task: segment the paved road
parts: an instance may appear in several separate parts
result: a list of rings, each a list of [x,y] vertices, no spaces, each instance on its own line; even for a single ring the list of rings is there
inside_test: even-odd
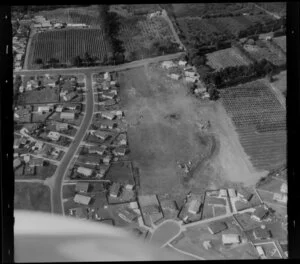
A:
[[[69,150],[64,156],[61,162],[61,164],[58,168],[55,174],[55,179],[53,188],[52,201],[52,209],[53,213],[59,214],[63,214],[62,197],[62,184],[64,177],[68,170],[69,165],[72,159],[85,135],[86,131],[89,126],[92,119],[93,113],[93,96],[91,84],[91,74],[86,74],[86,82],[87,87],[86,100],[86,104],[85,115],[80,127],[77,132],[74,140],[70,146]]]
[[[60,74],[79,74],[77,73],[89,74],[93,72],[118,71],[125,70],[132,68],[144,66],[145,64],[152,63],[160,62],[161,61],[175,59],[180,57],[186,53],[184,52],[179,52],[179,53],[164,55],[165,56],[160,56],[153,58],[148,58],[114,66],[102,66],[83,68],[52,69],[32,70],[26,70],[16,71],[13,73],[18,74],[26,75],[45,74],[51,74],[55,73]]]

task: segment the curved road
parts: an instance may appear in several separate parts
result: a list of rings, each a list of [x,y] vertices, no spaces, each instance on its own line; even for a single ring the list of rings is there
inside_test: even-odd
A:
[[[93,96],[91,78],[91,74],[86,74],[86,85],[87,89],[86,96],[86,104],[85,115],[80,127],[75,136],[74,140],[70,146],[69,149],[64,156],[59,167],[54,175],[56,176],[53,188],[52,201],[52,212],[58,214],[63,214],[62,201],[61,193],[62,185],[63,180],[68,170],[69,165],[79,146],[82,140],[83,139],[92,119],[94,107],[93,100]]]

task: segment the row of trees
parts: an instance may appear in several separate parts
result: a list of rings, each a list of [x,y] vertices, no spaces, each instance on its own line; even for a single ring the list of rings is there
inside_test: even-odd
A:
[[[276,68],[273,64],[265,59],[263,59],[259,62],[255,62],[247,66],[243,65],[234,67],[228,67],[219,71],[215,72],[209,73],[205,76],[203,76],[203,80],[207,85],[212,83],[215,87],[220,88],[226,87],[227,85],[231,85],[235,82],[244,80],[249,78],[256,77],[256,78],[266,76],[272,81],[272,77],[273,73]]]

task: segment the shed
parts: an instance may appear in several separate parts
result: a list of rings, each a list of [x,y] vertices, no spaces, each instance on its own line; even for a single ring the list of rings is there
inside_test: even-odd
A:
[[[56,130],[58,131],[67,130],[69,126],[67,123],[56,123]]]
[[[116,156],[124,156],[126,153],[126,148],[124,147],[118,147],[114,149],[113,152]]]
[[[212,222],[208,225],[208,229],[211,234],[216,234],[225,230],[228,228],[226,223],[225,222],[217,221],[216,222]]]
[[[187,65],[187,61],[183,60],[179,60],[178,65],[182,66],[186,66]]]

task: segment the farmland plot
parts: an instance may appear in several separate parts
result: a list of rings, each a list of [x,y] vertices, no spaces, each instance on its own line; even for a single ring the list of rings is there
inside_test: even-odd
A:
[[[275,50],[272,50],[267,46],[266,41],[261,40],[257,40],[259,41],[256,41],[256,45],[245,45],[243,46],[246,51],[250,54],[250,56],[254,58],[255,60],[260,61],[263,59],[265,59],[278,66],[283,65],[286,63],[286,56],[278,52],[275,52]]]
[[[249,60],[247,60],[240,55],[237,50],[231,49],[233,48],[229,48],[210,53],[206,54],[207,60],[207,64],[212,68],[216,70],[224,69],[224,68],[244,65],[248,65],[252,62]]]
[[[67,29],[69,30],[50,31],[39,33],[33,36],[33,45],[30,50],[31,56],[28,57],[32,59],[29,62],[29,66],[32,67],[34,63],[37,58],[41,58],[45,64],[50,58],[55,58],[59,60],[59,63],[64,63],[68,64],[73,57],[79,56],[83,57],[85,52],[88,52],[91,56],[95,56],[100,59],[104,57],[105,54],[110,51],[110,47],[108,42],[105,39],[103,31],[99,29]]]
[[[269,88],[259,81],[257,81],[225,89],[221,93],[223,104],[236,127],[239,134],[240,141],[245,151],[250,157],[251,162],[256,168],[269,170],[285,163],[286,147],[286,112],[276,97]]]
[[[124,48],[128,52],[136,52],[142,49],[148,49],[152,41],[159,40],[167,40],[175,42],[175,39],[167,22],[163,17],[157,17],[153,19],[146,19],[141,16],[138,17],[136,16],[132,18],[121,18],[119,38],[123,43]],[[142,55],[145,57],[148,55],[144,54]]]

